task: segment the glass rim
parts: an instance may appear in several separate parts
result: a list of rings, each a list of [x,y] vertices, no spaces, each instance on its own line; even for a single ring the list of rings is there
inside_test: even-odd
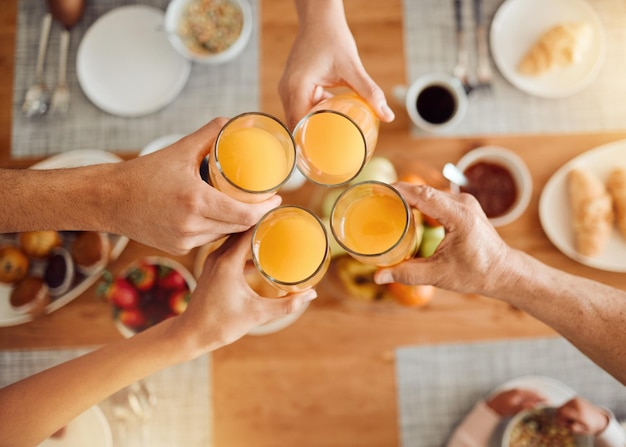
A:
[[[385,255],[399,246],[406,236],[411,226],[412,210],[410,206],[402,196],[398,190],[391,185],[377,180],[368,180],[351,185],[338,196],[332,208],[330,216],[330,228],[332,235],[340,246],[350,254],[352,254],[366,258],[373,258]],[[381,252],[368,254],[358,252],[350,248],[343,243],[336,233],[333,224],[336,207],[340,200],[348,194],[356,189],[366,185],[380,186],[388,190],[393,194],[400,199],[404,207],[406,220],[402,233],[398,239],[391,247]]]
[[[307,175],[301,167],[301,162],[299,162],[305,158],[303,156],[296,156],[296,164],[304,176],[313,183],[321,186],[330,187],[334,187],[346,185],[348,183],[358,176],[365,166],[368,160],[368,149],[367,140],[360,126],[350,117],[344,113],[330,109],[322,109],[318,110],[315,110],[308,113],[300,119],[294,128],[293,134],[296,135],[298,132],[312,116],[324,113],[329,113],[341,116],[349,121],[357,130],[363,142],[363,159],[358,169],[355,174],[346,180],[338,183],[329,183],[316,180]],[[294,136],[294,142],[296,153],[298,155],[302,153],[300,146],[296,141]]]
[[[215,164],[219,172],[229,185],[248,194],[266,194],[280,189],[290,178],[297,164],[297,151],[295,141],[292,134],[282,121],[270,114],[263,112],[244,112],[233,117],[228,120],[218,133],[214,143],[215,155]],[[226,176],[221,166],[218,155],[218,145],[223,133],[229,125],[246,116],[259,116],[267,118],[277,123],[286,133],[293,149],[293,159],[287,176],[277,185],[271,188],[263,190],[250,190],[238,185]]]
[[[327,259],[330,255],[330,243],[327,231],[325,226],[321,219],[312,211],[300,205],[286,204],[272,209],[263,215],[255,226],[252,234],[251,245],[252,260],[255,266],[262,276],[273,283],[284,286],[295,286],[307,282],[312,279],[321,272],[325,265]],[[272,214],[276,212],[288,208],[295,209],[311,216],[319,225],[324,235],[325,243],[325,248],[324,255],[321,260],[315,271],[305,278],[294,282],[284,281],[275,278],[268,274],[262,267],[255,250],[255,242],[258,230],[263,222]]]

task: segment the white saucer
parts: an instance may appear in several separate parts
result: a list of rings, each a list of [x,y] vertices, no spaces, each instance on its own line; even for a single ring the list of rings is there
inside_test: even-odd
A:
[[[111,429],[102,411],[98,406],[94,406],[77,417],[66,425],[64,435],[60,438],[49,438],[38,446],[41,447],[81,447],[89,445],[91,447],[112,447],[113,445]]]
[[[101,17],[89,28],[79,46],[77,56],[77,74],[80,85],[87,97],[98,107],[108,113],[124,117],[134,117],[149,114],[160,110],[176,98],[186,84],[191,68],[191,62],[176,52],[169,43],[167,35],[163,30],[164,12],[159,9],[143,5],[130,5],[114,9]]]
[[[603,65],[606,51],[606,38],[603,26],[597,14],[586,0],[506,0],[498,9],[492,22],[490,34],[490,43],[492,55],[495,63],[503,76],[516,87],[525,92],[535,96],[547,98],[557,98],[566,97],[577,93],[589,85],[596,77]],[[548,29],[560,23],[588,21],[594,29],[593,42],[583,61],[568,68],[536,78],[522,75],[517,71],[518,63],[534,42]]]
[[[183,134],[168,134],[170,135],[165,135],[154,140],[149,143],[140,151],[138,155],[141,156],[149,154],[157,151],[162,149],[175,143],[187,135]]]

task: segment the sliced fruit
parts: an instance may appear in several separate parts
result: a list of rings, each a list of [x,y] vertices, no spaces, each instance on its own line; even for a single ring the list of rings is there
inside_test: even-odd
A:
[[[364,264],[346,255],[335,258],[334,262],[336,263],[335,267],[339,278],[345,290],[351,297],[365,301],[377,301],[385,298],[385,287],[375,283],[373,279],[373,275],[377,268],[376,266]]]

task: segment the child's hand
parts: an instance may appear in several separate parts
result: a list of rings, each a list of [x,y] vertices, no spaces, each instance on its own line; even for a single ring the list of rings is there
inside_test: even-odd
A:
[[[609,416],[601,409],[580,397],[575,397],[557,409],[557,418],[561,423],[569,428],[574,434],[588,435],[592,435],[596,436],[606,429],[609,423]]]
[[[513,416],[523,410],[533,408],[537,405],[546,401],[544,396],[536,392],[531,390],[514,388],[514,389],[505,390],[489,398],[486,403],[494,412],[503,417]]]

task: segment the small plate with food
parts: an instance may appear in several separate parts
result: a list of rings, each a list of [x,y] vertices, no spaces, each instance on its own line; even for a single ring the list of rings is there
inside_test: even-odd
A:
[[[588,151],[572,159],[555,172],[545,185],[539,201],[539,216],[542,227],[550,241],[565,255],[585,265],[606,271],[626,272],[626,173],[626,140],[620,140]],[[574,206],[579,210],[574,212]]]
[[[89,288],[97,279],[110,261],[116,260],[128,243],[128,237],[90,231],[62,231],[44,230],[0,235],[0,326],[11,326],[25,323],[63,307]],[[109,152],[94,150],[80,150],[67,152],[53,156],[32,166],[31,169],[50,169],[75,167],[95,164],[121,162],[121,158]]]
[[[605,58],[606,48],[606,38],[602,22],[591,5],[586,0],[505,0],[498,9],[492,21],[490,36],[491,51],[495,63],[503,76],[516,87],[529,94],[545,98],[562,98],[578,93],[592,82],[601,70]]]

